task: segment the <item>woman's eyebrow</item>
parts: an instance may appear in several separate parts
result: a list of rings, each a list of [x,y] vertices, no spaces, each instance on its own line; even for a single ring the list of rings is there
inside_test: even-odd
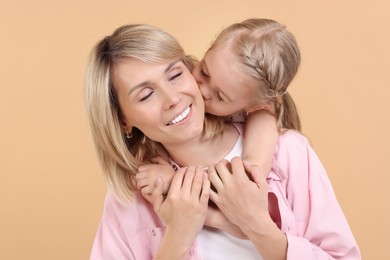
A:
[[[139,88],[141,88],[147,86],[151,84],[150,81],[145,81],[132,87],[128,93],[128,96],[134,91]]]
[[[177,60],[172,62],[167,66],[166,70],[165,68],[165,73],[167,73],[175,64],[176,66],[176,62],[177,63],[181,60]]]
[[[128,96],[134,91],[139,88],[147,86],[151,84],[151,82],[149,81],[145,81],[132,87],[128,93]],[[177,64],[180,60],[176,60],[172,62],[166,67],[166,70],[165,68],[164,73],[170,72],[169,71],[170,69]]]

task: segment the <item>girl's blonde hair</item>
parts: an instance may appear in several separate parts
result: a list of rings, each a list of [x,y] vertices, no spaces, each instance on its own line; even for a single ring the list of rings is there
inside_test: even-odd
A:
[[[98,42],[91,52],[87,66],[85,81],[85,93],[87,112],[97,153],[102,167],[105,180],[116,198],[126,202],[131,200],[136,189],[134,180],[134,176],[142,163],[157,155],[166,156],[166,152],[162,145],[149,139],[139,130],[133,127],[131,139],[126,138],[122,128],[122,115],[116,93],[112,83],[111,75],[114,65],[125,59],[133,59],[148,63],[155,64],[179,59],[192,71],[195,59],[185,54],[183,49],[175,38],[169,34],[149,25],[141,24],[121,26],[111,35],[104,38]],[[204,138],[212,138],[222,132],[222,121],[213,117],[205,119]]]
[[[219,34],[209,50],[220,48],[228,48],[237,57],[237,64],[235,65],[239,71],[253,79],[250,85],[256,88],[259,105],[270,104],[275,108],[275,115],[280,129],[293,129],[301,131],[301,125],[299,116],[294,102],[287,89],[297,72],[300,64],[300,53],[298,45],[294,36],[284,26],[273,20],[260,19],[249,19],[242,22],[233,24],[225,29]]]

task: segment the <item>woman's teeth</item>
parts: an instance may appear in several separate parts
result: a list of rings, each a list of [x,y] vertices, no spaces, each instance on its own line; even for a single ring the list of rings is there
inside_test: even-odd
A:
[[[172,125],[177,123],[181,121],[188,116],[188,115],[190,111],[190,107],[189,107],[183,111],[183,113],[171,121],[168,125]]]

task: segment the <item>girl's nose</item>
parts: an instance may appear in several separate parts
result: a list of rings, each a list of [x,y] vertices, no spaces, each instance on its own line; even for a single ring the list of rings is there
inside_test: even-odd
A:
[[[201,93],[204,99],[204,100],[208,100],[211,99],[211,93],[208,87],[204,84],[200,84],[199,87]]]

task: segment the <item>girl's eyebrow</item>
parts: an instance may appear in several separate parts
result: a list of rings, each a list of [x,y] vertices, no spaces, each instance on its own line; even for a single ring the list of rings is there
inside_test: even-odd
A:
[[[226,93],[220,90],[219,91],[221,96],[221,93],[223,97],[224,96],[228,101],[233,102],[231,98],[227,95],[226,94]]]
[[[151,84],[151,82],[147,80],[147,81],[142,82],[132,87],[131,88],[129,92],[128,91],[128,96],[134,91],[139,88],[147,86]],[[176,60],[172,62],[168,65],[164,71],[164,73],[170,72],[169,71],[170,69],[177,64],[180,60],[178,60],[180,59]]]
[[[210,75],[208,69],[207,64],[205,59],[204,58],[201,62],[206,71],[208,76],[210,77]]]

